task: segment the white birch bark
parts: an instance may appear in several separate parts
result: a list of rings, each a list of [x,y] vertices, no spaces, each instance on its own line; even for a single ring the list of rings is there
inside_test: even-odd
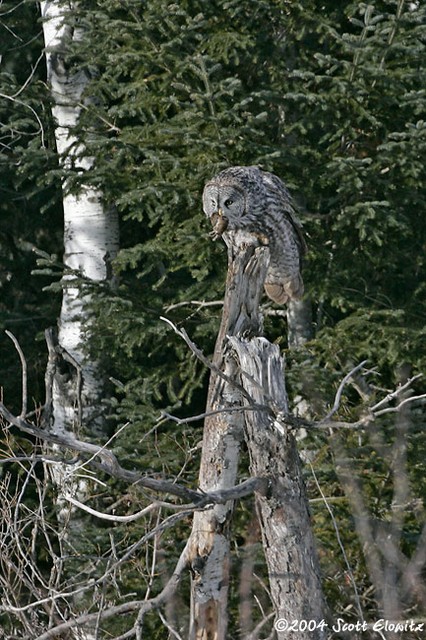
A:
[[[109,263],[118,250],[118,224],[115,211],[105,208],[100,191],[88,185],[82,186],[78,194],[70,193],[64,180],[63,189],[64,233],[64,263],[68,271],[63,280],[63,296],[58,335],[59,350],[74,370],[71,385],[60,375],[54,376],[52,394],[53,419],[50,427],[57,432],[77,429],[83,423],[90,434],[98,434],[102,429],[102,420],[99,416],[99,400],[102,393],[102,381],[97,364],[89,358],[83,347],[89,328],[88,307],[91,293],[88,286],[82,283],[99,282],[107,279]],[[80,117],[82,97],[88,83],[88,78],[84,71],[69,73],[64,58],[68,43],[81,39],[81,32],[69,25],[74,7],[72,2],[65,3],[56,1],[40,2],[43,24],[48,80],[53,100],[52,110],[55,121],[55,133],[57,149],[63,169],[72,168],[82,175],[93,165],[93,160],[85,154],[84,144],[77,139],[74,131]]]
[[[64,241],[64,259],[63,296],[58,328],[57,344],[48,334],[49,361],[46,373],[46,399],[45,424],[52,431],[60,434],[84,429],[86,439],[101,436],[105,423],[100,407],[104,386],[97,362],[89,355],[85,345],[93,330],[88,316],[93,284],[109,280],[110,264],[118,249],[118,220],[114,210],[105,207],[102,201],[102,193],[84,179],[84,174],[93,166],[93,159],[88,157],[84,142],[78,139],[75,132],[81,114],[83,95],[89,80],[85,72],[67,68],[66,55],[68,44],[80,41],[82,33],[71,25],[76,3],[54,0],[40,3],[46,52],[47,76],[53,104],[52,111],[55,122],[55,136],[60,165],[64,170],[71,169],[83,179],[79,191],[70,193],[66,178],[63,183]],[[78,511],[72,510],[64,495],[77,495],[83,502],[88,490],[87,482],[78,475],[79,467],[79,463],[73,465],[55,465],[49,469],[58,490],[57,506],[59,523],[64,527],[63,538],[73,556],[84,543],[85,520]],[[98,635],[87,628],[78,630],[78,639],[91,640]],[[77,609],[86,608],[91,602],[75,602]],[[66,575],[71,587],[74,575]]]

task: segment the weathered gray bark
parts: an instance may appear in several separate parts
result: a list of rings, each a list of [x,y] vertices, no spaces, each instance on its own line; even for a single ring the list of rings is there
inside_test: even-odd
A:
[[[245,417],[246,439],[250,457],[250,469],[253,476],[269,476],[269,491],[267,495],[255,495],[262,534],[263,546],[268,568],[271,593],[278,619],[284,619],[290,623],[296,621],[314,621],[319,624],[324,619],[324,604],[318,562],[301,467],[294,436],[285,421],[287,410],[287,399],[284,381],[283,360],[280,355],[278,347],[261,338],[243,339],[231,338],[230,341],[238,357],[241,368],[241,382],[256,404],[271,406],[272,412],[246,412]],[[301,640],[306,637],[307,629],[281,632],[277,626],[278,637],[288,640]],[[325,638],[324,630],[319,626],[309,631],[309,637],[315,640]]]
[[[267,267],[267,255],[264,249],[258,249],[256,240],[240,249],[238,234],[228,246],[229,265],[222,321],[216,344],[213,363],[217,371],[212,371],[206,411],[222,411],[206,418],[205,423],[199,481],[200,490],[207,491],[228,488],[236,484],[240,446],[243,439],[244,416],[241,411],[226,411],[242,408],[242,391],[234,385],[238,377],[238,365],[228,343],[228,336],[255,335],[261,331],[261,318],[259,314],[259,303]],[[191,617],[190,639],[195,640],[225,640],[227,631],[228,590],[229,584],[229,531],[234,502],[230,501],[223,505],[215,505],[211,510],[194,514],[193,527],[190,544],[190,552],[192,571]],[[220,376],[219,371],[226,376],[227,380]]]
[[[274,607],[278,618],[284,618],[290,622],[300,620],[322,622],[324,606],[318,564],[300,463],[294,438],[285,422],[288,409],[284,381],[283,362],[277,346],[258,336],[263,328],[258,309],[269,259],[269,249],[259,245],[257,238],[233,232],[223,235],[228,247],[228,276],[222,321],[214,356],[215,371],[211,375],[207,411],[221,412],[206,418],[200,474],[200,489],[209,490],[231,486],[236,482],[240,444],[244,433],[249,450],[252,476],[269,478],[269,493],[256,496],[257,506]],[[202,513],[195,514],[190,544],[190,553],[193,572],[192,591],[191,640],[225,640],[227,625],[227,605],[229,578],[229,531],[234,503],[229,502]],[[303,640],[308,629],[294,631],[278,632],[278,637],[288,640]],[[326,636],[321,627],[308,632],[312,640],[320,640]]]

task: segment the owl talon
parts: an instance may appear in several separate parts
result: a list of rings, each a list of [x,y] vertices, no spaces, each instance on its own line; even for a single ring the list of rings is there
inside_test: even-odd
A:
[[[216,241],[221,238],[221,234],[217,233],[214,229],[213,231],[209,232],[209,237],[214,241]]]

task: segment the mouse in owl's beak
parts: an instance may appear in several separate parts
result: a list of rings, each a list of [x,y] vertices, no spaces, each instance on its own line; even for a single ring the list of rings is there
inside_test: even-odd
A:
[[[228,217],[224,216],[223,212],[221,208],[219,208],[218,211],[213,213],[210,218],[213,227],[213,231],[209,234],[211,238],[215,241],[219,239],[226,230],[228,226],[229,222]]]

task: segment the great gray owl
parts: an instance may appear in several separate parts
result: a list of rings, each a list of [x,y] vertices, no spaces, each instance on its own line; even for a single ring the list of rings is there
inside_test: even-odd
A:
[[[304,288],[301,272],[301,259],[306,250],[306,246],[299,223],[295,217],[289,193],[281,180],[273,174],[261,170],[254,166],[249,167],[235,166],[222,171],[206,184],[203,193],[203,209],[213,225],[212,238],[217,239],[228,231],[243,230],[258,237],[263,244],[268,244],[270,251],[270,262],[264,285],[267,295],[274,301],[283,305],[290,299],[298,299],[302,297]]]

